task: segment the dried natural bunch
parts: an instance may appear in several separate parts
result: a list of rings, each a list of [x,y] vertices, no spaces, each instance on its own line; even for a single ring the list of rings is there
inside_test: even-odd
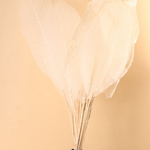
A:
[[[18,0],[18,10],[20,22],[20,27],[23,34],[26,39],[28,44],[37,63],[41,70],[50,77],[58,90],[67,102],[73,128],[74,146],[75,150],[82,150],[85,133],[90,116],[93,102],[95,97],[101,93],[105,93],[107,97],[112,97],[113,94],[120,80],[128,70],[133,60],[134,52],[134,46],[138,36],[139,31],[138,26],[138,22],[136,14],[136,0],[90,0],[92,1],[84,0]]]

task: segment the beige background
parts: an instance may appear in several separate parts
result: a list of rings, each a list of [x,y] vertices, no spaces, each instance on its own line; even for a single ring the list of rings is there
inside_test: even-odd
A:
[[[73,146],[73,140],[71,132],[69,117],[65,101],[56,90],[50,79],[46,75],[41,72],[33,58],[25,40],[19,30],[18,18],[15,6],[15,0],[0,0],[0,150],[70,150]],[[138,0],[137,10],[140,26],[140,34],[135,49],[135,58],[132,66],[127,74],[122,79],[112,99],[105,99],[103,94],[97,97],[94,103],[92,114],[88,128],[84,145],[84,150],[150,150],[150,0]]]

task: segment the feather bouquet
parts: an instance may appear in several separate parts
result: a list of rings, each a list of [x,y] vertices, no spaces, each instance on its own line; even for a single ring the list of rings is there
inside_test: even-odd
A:
[[[112,96],[120,80],[128,70],[133,60],[134,52],[134,46],[138,36],[139,31],[138,26],[138,22],[136,14],[136,0],[94,0],[90,1],[82,0],[18,0],[18,9],[20,24],[20,28],[26,40],[39,67],[46,75],[50,77],[56,87],[67,103],[68,108],[72,125],[72,130],[74,142],[74,150],[82,150],[86,130],[90,116],[94,99],[98,94],[105,93],[107,98]]]

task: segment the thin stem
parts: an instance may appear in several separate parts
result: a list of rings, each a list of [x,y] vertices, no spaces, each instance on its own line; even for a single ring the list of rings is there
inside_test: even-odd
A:
[[[91,102],[89,104],[87,114],[84,125],[83,130],[82,137],[80,143],[79,149],[82,149],[85,136],[86,131],[90,117],[92,109],[92,105],[93,105],[94,98],[92,98]]]
[[[82,135],[81,136],[83,123],[84,117],[84,116],[86,105],[86,99],[85,101],[82,113],[81,122],[79,135],[77,145],[77,150],[79,150],[79,147],[80,139]]]

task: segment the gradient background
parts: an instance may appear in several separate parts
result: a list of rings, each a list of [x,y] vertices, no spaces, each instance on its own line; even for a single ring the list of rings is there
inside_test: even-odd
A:
[[[65,101],[56,90],[52,82],[45,74],[41,72],[33,58],[30,50],[27,45],[25,39],[20,32],[18,22],[18,18],[15,6],[15,0],[0,0],[0,150],[70,150],[73,146],[73,141],[69,117],[67,107]],[[140,27],[140,34],[135,47],[135,56],[133,64],[129,71],[122,79],[114,95],[111,99],[105,99],[104,95],[98,96],[95,100],[83,148],[86,150],[150,150],[150,0],[138,0],[137,10]]]

